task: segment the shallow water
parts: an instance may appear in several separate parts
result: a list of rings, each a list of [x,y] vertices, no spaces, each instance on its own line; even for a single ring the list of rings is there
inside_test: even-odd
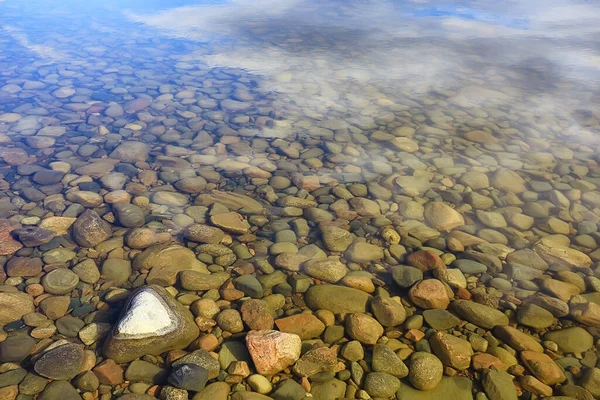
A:
[[[0,1],[0,229],[1,293],[15,289],[36,296],[71,293],[73,314],[83,318],[94,310],[111,312],[101,320],[108,333],[129,290],[149,284],[171,287],[180,303],[190,307],[204,336],[215,336],[192,345],[222,353],[222,343],[239,339],[244,331],[261,329],[238,316],[206,317],[194,301],[209,299],[219,314],[239,309],[246,297],[263,298],[275,317],[293,316],[307,308],[337,314],[353,313],[376,322],[375,334],[359,339],[370,352],[372,337],[390,345],[403,361],[435,339],[432,330],[447,331],[470,341],[473,350],[486,352],[478,337],[495,325],[461,310],[456,300],[472,299],[502,311],[494,322],[507,320],[536,337],[574,325],[588,327],[596,342],[600,337],[600,245],[600,3],[591,1],[320,1],[306,0],[140,1]],[[369,318],[365,291],[383,301],[389,295],[402,297],[402,317]],[[138,255],[168,241],[183,243],[195,251],[151,262]],[[461,320],[448,328],[431,320],[403,319],[426,309],[446,309],[448,305]],[[47,276],[57,265],[70,267],[79,277],[71,288],[62,280],[55,289]],[[371,386],[349,384],[345,395],[383,397]],[[357,292],[315,294],[322,282],[352,287]],[[448,368],[479,383],[481,375],[453,364],[434,350]],[[593,352],[591,344],[579,352],[544,344],[558,359],[570,353]],[[7,266],[18,257],[43,260],[28,269]],[[6,332],[23,331],[35,326],[20,323],[21,315],[8,321]],[[235,387],[242,379],[222,366],[219,377]],[[189,269],[213,275],[207,282],[188,273],[185,284],[180,271]],[[314,380],[315,398],[328,400],[327,387]],[[27,333],[38,339],[58,337],[51,328]],[[29,244],[21,226],[43,228]],[[320,313],[315,336],[320,338],[330,314]],[[356,338],[348,321],[337,344]],[[576,371],[569,370],[565,379],[588,388]],[[307,390],[306,374],[297,363],[293,373]],[[95,349],[103,337],[78,337]],[[131,216],[114,204],[133,203]],[[542,394],[524,384],[519,394]],[[526,365],[528,373],[547,383],[536,369]],[[464,385],[458,378],[437,388]],[[561,381],[548,380],[557,395]],[[200,232],[199,224],[222,228]],[[476,382],[473,392],[491,390]],[[251,284],[238,278],[255,274]],[[347,369],[352,358],[342,354]],[[115,395],[125,389],[112,384]]]

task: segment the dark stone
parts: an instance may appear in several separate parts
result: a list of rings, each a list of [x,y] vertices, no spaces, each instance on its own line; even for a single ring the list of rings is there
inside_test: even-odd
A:
[[[169,383],[176,387],[183,389],[197,392],[202,390],[208,381],[208,371],[204,368],[195,364],[181,364],[174,367],[168,379]]]
[[[36,172],[32,178],[33,181],[41,185],[50,185],[59,183],[64,176],[64,173],[60,171],[48,170],[44,169]]]
[[[83,182],[78,184],[79,189],[83,191],[88,191],[98,193],[101,189],[101,185],[95,182]]]
[[[24,360],[30,353],[35,345],[35,340],[32,338],[24,334],[18,334],[9,337],[0,344],[0,362],[13,362],[18,363]]]
[[[79,372],[84,358],[84,354],[82,346],[74,343],[66,343],[50,350],[44,353],[35,363],[34,368],[37,373],[48,378],[55,380],[69,380],[76,376]]]
[[[65,336],[70,337],[77,337],[79,331],[85,326],[85,322],[81,320],[70,315],[66,315],[56,320],[55,324],[59,333]]]
[[[116,215],[120,225],[129,228],[142,227],[145,223],[145,216],[143,210],[139,207],[133,204],[125,203],[117,203],[113,205],[113,209]]]
[[[112,235],[111,225],[105,221],[93,210],[86,210],[75,222],[73,225],[73,236],[76,242],[83,247],[93,247],[102,242],[110,238]]]
[[[257,278],[252,275],[243,275],[234,279],[233,282],[235,288],[245,293],[244,294],[253,298],[262,298],[264,290]]]
[[[17,369],[13,370],[0,374],[0,389],[7,386],[18,385],[22,381],[27,374],[26,370],[22,368]]]
[[[39,400],[81,400],[82,398],[77,391],[69,382],[62,380],[57,380],[59,381],[54,381],[48,384],[44,390],[37,399]]]
[[[55,237],[55,233],[50,230],[37,227],[29,227],[17,229],[13,232],[23,244],[27,247],[36,247],[40,245],[45,244],[49,242]]]

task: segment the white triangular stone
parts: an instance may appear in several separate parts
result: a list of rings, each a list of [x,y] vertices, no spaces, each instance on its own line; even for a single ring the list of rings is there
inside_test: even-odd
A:
[[[127,311],[118,324],[116,332],[118,336],[126,338],[142,338],[167,334],[177,329],[179,324],[178,319],[161,297],[149,289],[138,292],[129,304]]]

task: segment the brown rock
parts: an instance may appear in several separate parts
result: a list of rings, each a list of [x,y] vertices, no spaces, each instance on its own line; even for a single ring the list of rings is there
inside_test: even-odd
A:
[[[0,255],[10,255],[21,249],[24,246],[20,243],[12,238],[11,233],[15,228],[8,220],[4,219],[0,219]]]
[[[527,391],[537,396],[548,397],[552,396],[553,392],[552,388],[550,386],[546,385],[533,376],[529,375],[522,375],[519,379],[522,387]]]
[[[122,368],[118,365],[111,359],[107,359],[94,368],[93,368],[92,372],[96,375],[100,383],[112,386],[116,386],[124,382],[124,372]]]
[[[533,249],[540,257],[550,265],[555,264],[561,265],[576,269],[580,269],[588,267],[591,265],[592,261],[589,256],[579,251],[559,244],[554,241],[547,239],[542,239],[536,243]]]
[[[551,386],[565,381],[566,377],[562,368],[553,361],[548,355],[531,351],[523,351],[521,354],[521,359],[529,371],[544,384]]]
[[[277,319],[275,323],[278,329],[283,332],[296,334],[303,340],[315,338],[319,337],[323,333],[325,326],[317,317],[311,314],[302,313],[290,316],[285,318]]]
[[[40,311],[50,319],[55,320],[63,316],[67,313],[70,302],[70,298],[67,296],[53,296],[43,299],[40,303]]]
[[[55,233],[51,230],[38,227],[29,227],[17,229],[13,232],[23,244],[27,247],[36,247],[42,244],[48,243],[55,237]]]
[[[365,314],[359,313],[351,314],[346,318],[346,329],[350,337],[364,344],[374,345],[383,334],[384,330],[377,320]]]
[[[12,257],[8,262],[6,266],[6,272],[9,277],[32,277],[38,275],[42,270],[43,264],[41,258],[25,257]]]
[[[252,330],[269,330],[273,328],[274,322],[271,314],[262,300],[254,299],[249,299],[244,302],[241,307],[240,310],[243,322]]]
[[[460,370],[464,370],[470,367],[471,361],[471,357],[473,354],[473,350],[469,342],[449,334],[441,332],[437,332],[429,340],[431,347],[435,355],[441,360],[444,365]]]
[[[293,364],[299,359],[301,352],[301,340],[298,335],[285,333],[271,330],[260,330],[258,331],[250,331],[246,336],[246,341],[247,347],[257,370],[260,374],[267,375],[272,375],[279,372]]]
[[[236,212],[229,212],[227,213],[219,214],[211,216],[211,223],[224,230],[236,234],[244,234],[249,232],[249,224],[241,215]]]
[[[83,247],[93,247],[111,237],[112,235],[111,225],[102,219],[100,217],[95,211],[88,209],[78,217],[73,226],[73,237],[78,244]]]
[[[588,326],[596,327],[600,327],[600,305],[592,302],[583,303],[572,305],[570,310],[570,314],[576,321]]]
[[[406,257],[406,261],[408,265],[412,266],[424,272],[431,270],[446,269],[446,266],[442,259],[436,254],[430,251],[425,250],[421,250],[410,254]]]
[[[432,228],[443,231],[449,231],[465,224],[464,217],[456,210],[444,203],[440,202],[432,202],[425,205],[424,216],[426,221]]]
[[[522,331],[510,326],[499,326],[494,327],[494,335],[503,341],[515,350],[520,351],[526,350],[541,353],[543,352],[543,347],[538,340]]]
[[[2,326],[20,320],[24,315],[34,311],[33,298],[27,294],[19,292],[0,292],[0,326]]]
[[[66,234],[71,226],[78,218],[60,217],[56,217],[54,216],[43,219],[40,223],[39,227],[45,229],[52,231],[57,235],[62,235]]]
[[[539,279],[540,287],[546,292],[556,297],[565,302],[567,302],[574,296],[580,294],[580,289],[576,286],[572,284],[554,279]]]
[[[0,389],[0,398],[4,400],[15,400],[19,394],[19,390],[18,385],[10,385],[12,386],[8,386],[1,388]]]
[[[332,371],[337,363],[337,358],[335,353],[326,347],[317,347],[306,352],[295,364],[293,370],[295,374],[301,377],[309,377],[318,373]]]
[[[488,369],[493,367],[500,370],[505,370],[508,368],[498,358],[490,354],[484,353],[480,353],[473,355],[471,361],[473,369],[477,371]]]
[[[412,302],[419,307],[426,309],[445,309],[448,307],[450,300],[446,288],[442,282],[436,279],[425,279],[427,280],[420,281],[413,285],[409,291],[409,297]]]

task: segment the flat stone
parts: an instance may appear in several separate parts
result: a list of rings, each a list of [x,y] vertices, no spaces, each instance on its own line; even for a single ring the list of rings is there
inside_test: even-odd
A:
[[[302,313],[275,320],[275,323],[278,329],[282,332],[296,334],[303,340],[317,338],[322,334],[325,329],[325,325],[315,315]]]
[[[208,380],[213,379],[217,377],[221,368],[220,362],[211,355],[208,351],[201,349],[192,352],[176,360],[172,365],[173,367],[182,364],[195,364],[202,367],[208,371]],[[232,348],[227,344],[235,343],[244,349],[245,355],[238,357],[244,361],[249,361],[250,358],[244,346],[241,342],[224,342],[222,348]],[[222,369],[228,369],[226,367]]]
[[[339,260],[339,257],[329,257],[325,259],[309,260],[303,264],[304,272],[311,277],[330,283],[335,283],[342,279],[348,272],[345,265]]]
[[[543,347],[537,339],[518,329],[510,326],[496,326],[494,329],[494,334],[511,347],[518,351],[532,351],[542,353],[543,351]]]
[[[146,354],[158,355],[166,351],[184,348],[198,336],[199,331],[190,312],[178,302],[162,287],[155,285],[151,285],[139,289],[131,295],[121,314],[117,323],[104,344],[104,354],[118,363],[127,362]]]
[[[264,208],[262,204],[256,200],[246,195],[233,192],[227,192],[214,190],[207,194],[199,194],[195,200],[195,205],[209,206],[218,203],[223,205],[232,211],[237,211],[243,214],[261,214]]]
[[[442,331],[450,329],[459,325],[460,319],[453,314],[443,309],[431,309],[423,311],[423,317],[426,323],[431,327],[436,330]]]
[[[168,372],[167,370],[149,362],[141,360],[134,360],[128,365],[124,375],[125,379],[132,382],[136,382],[140,381],[155,384],[165,383],[168,376]]]
[[[145,223],[145,216],[143,210],[139,207],[135,205],[122,202],[113,204],[112,206],[120,225],[125,227],[130,228],[142,227]]]
[[[38,400],[81,400],[82,398],[79,394],[77,390],[68,382],[64,380],[58,380],[49,383],[45,388],[41,394],[39,395]]]
[[[28,227],[14,230],[13,232],[18,238],[24,246],[29,247],[36,247],[43,244],[50,242],[55,236],[54,232],[50,230],[37,227]]]
[[[458,370],[464,370],[470,367],[471,361],[471,357],[473,354],[473,350],[469,342],[449,334],[446,334],[442,332],[437,332],[429,340],[431,347],[435,355],[439,357],[443,364]]]
[[[459,316],[480,327],[487,329],[491,329],[497,325],[508,325],[509,320],[505,314],[498,310],[476,302],[467,300],[455,300],[452,305],[454,310],[459,314]]]
[[[392,375],[382,372],[372,372],[367,374],[363,385],[366,392],[372,397],[389,398],[395,394],[401,386],[400,380]]]
[[[83,363],[84,357],[83,347],[77,344],[67,343],[54,347],[44,352],[40,358],[34,363],[34,368],[37,373],[48,378],[55,380],[70,380],[78,374]]]
[[[347,316],[346,321],[346,331],[350,337],[364,344],[374,345],[384,332],[384,329],[377,320],[363,313],[354,313]]]
[[[531,373],[544,384],[551,386],[565,381],[566,377],[562,368],[551,359],[548,355],[531,351],[523,351],[521,354],[521,358],[524,364]]]
[[[21,319],[26,314],[33,312],[34,310],[33,298],[29,294],[18,292],[0,292],[0,326],[3,326]]]
[[[239,213],[235,212],[229,212],[211,216],[211,223],[216,226],[228,232],[236,234],[246,234],[249,230],[249,224]]]
[[[560,329],[548,333],[544,335],[544,340],[548,340],[557,344],[559,351],[566,353],[583,353],[592,348],[594,343],[594,337],[584,329],[580,327],[573,327],[571,328]]]
[[[406,318],[406,311],[399,298],[392,298],[377,296],[371,300],[371,309],[375,317],[380,324],[386,327],[392,327],[400,324],[404,322]]]
[[[147,160],[149,155],[150,147],[148,144],[142,142],[136,141],[127,141],[122,143],[110,154],[110,158],[118,159],[118,160],[129,163],[142,162]]]
[[[368,263],[372,261],[376,261],[383,258],[384,254],[383,249],[378,246],[369,243],[356,241],[349,246],[344,255],[347,260],[359,263]]]
[[[79,282],[79,277],[69,269],[65,268],[57,268],[44,275],[42,278],[41,283],[47,293],[58,295],[68,294],[75,288]]]
[[[171,373],[168,378],[169,383],[176,387],[187,390],[198,392],[204,388],[208,380],[208,371],[204,368],[195,364],[180,364],[173,368]]]
[[[332,285],[316,285],[310,287],[305,294],[305,299],[307,306],[313,310],[328,310],[334,313],[350,313],[367,312],[367,305],[371,298],[369,294],[357,289],[347,287]]]
[[[404,378],[409,374],[409,370],[402,360],[396,355],[393,350],[386,346],[381,344],[375,344],[373,348],[372,359],[372,367],[375,372],[384,372],[392,375],[398,378]]]
[[[504,371],[490,369],[484,370],[482,382],[485,392],[490,400],[517,400],[518,398],[516,390],[511,375]]]
[[[579,251],[559,244],[553,241],[546,239],[542,239],[534,245],[533,250],[545,261],[549,264],[557,264],[576,269],[586,268],[590,266],[592,262],[589,256]]]
[[[433,228],[442,231],[449,231],[465,224],[464,217],[454,209],[442,202],[430,202],[425,207],[424,214],[426,222]]]
[[[398,286],[402,288],[409,288],[415,283],[423,279],[423,272],[419,269],[414,267],[403,265],[399,265],[397,266],[392,266],[391,269],[392,277]]]

